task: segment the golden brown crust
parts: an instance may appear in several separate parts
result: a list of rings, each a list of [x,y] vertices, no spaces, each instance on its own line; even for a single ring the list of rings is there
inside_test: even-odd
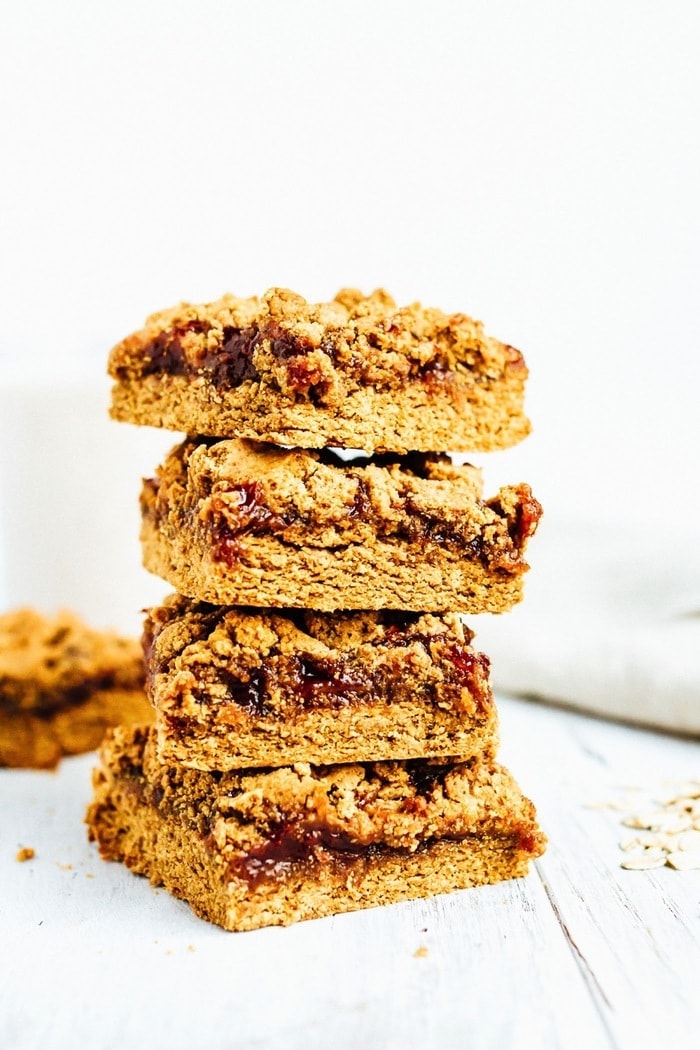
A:
[[[70,611],[62,611],[53,617],[47,617],[30,608],[20,608],[0,616],[0,765],[33,768],[53,768],[63,755],[78,754],[95,748],[100,742],[106,729],[122,722],[149,721],[154,715],[144,693],[144,668],[142,652],[137,641],[111,632],[93,630]]]
[[[468,465],[456,466],[445,456],[420,454],[345,462],[326,452],[281,449],[233,438],[213,443],[189,440],[172,450],[155,479],[146,482],[142,492],[144,565],[187,596],[214,603],[315,608],[321,610],[386,608],[423,611],[499,612],[511,607],[521,597],[525,547],[539,520],[541,508],[526,485],[503,487],[491,500],[482,500],[480,472]]]
[[[42,711],[78,702],[88,689],[97,687],[138,688],[143,686],[144,674],[142,655],[137,640],[123,637],[114,632],[94,630],[69,610],[62,610],[50,618],[27,606],[0,615],[0,706],[9,709]]]
[[[94,775],[94,798],[86,816],[90,835],[106,859],[119,860],[188,901],[198,914],[229,929],[250,929],[422,896],[525,874],[530,861],[544,852],[545,838],[537,825],[533,805],[523,797],[509,773],[492,761],[388,763],[318,767],[303,764],[267,771],[212,774],[161,764],[156,757],[153,732],[117,729],[103,744],[101,765]]]
[[[365,612],[332,614],[218,607],[172,595],[162,606],[150,610],[145,632],[148,689],[156,714],[160,758],[204,770],[226,770],[249,766],[282,766],[294,762],[333,763],[494,753],[497,745],[497,716],[488,677],[489,660],[470,646],[471,634],[454,613],[441,616]]]
[[[0,710],[0,765],[12,768],[54,769],[62,758],[91,751],[99,746],[107,730],[118,725],[144,724],[153,721],[154,711],[143,690],[96,690],[79,704],[43,713]]]
[[[211,304],[185,304],[149,317],[145,328],[122,341],[110,352],[109,371],[114,380],[112,411],[115,419],[216,436],[239,436],[304,447],[330,446],[403,452],[410,450],[482,451],[508,447],[526,436],[530,428],[522,408],[527,369],[520,352],[484,334],[482,325],[460,313],[451,315],[415,304],[400,309],[384,290],[366,297],[354,290],[343,290],[328,304],[311,304],[289,290],[272,288],[261,298],[241,299],[228,295]]]

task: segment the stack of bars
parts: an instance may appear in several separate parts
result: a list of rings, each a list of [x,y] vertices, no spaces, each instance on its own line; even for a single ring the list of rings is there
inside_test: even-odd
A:
[[[226,298],[204,306],[185,305],[151,317],[145,328],[115,347],[110,358],[115,419],[186,432],[141,494],[144,565],[178,591],[148,613],[143,644],[155,727],[114,730],[103,744],[87,825],[104,858],[119,860],[189,902],[197,914],[228,929],[250,929],[427,896],[524,875],[545,846],[532,804],[497,760],[498,728],[487,658],[475,650],[460,614],[506,611],[521,598],[525,547],[542,511],[526,485],[506,487],[485,501],[479,471],[434,450],[483,451],[508,447],[528,434],[522,403],[527,369],[519,352],[485,335],[477,321],[416,305],[400,310],[386,293],[342,292],[329,304],[313,305],[290,292],[275,288],[260,299]]]

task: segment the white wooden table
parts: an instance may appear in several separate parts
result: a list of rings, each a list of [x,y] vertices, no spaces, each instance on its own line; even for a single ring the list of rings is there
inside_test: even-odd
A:
[[[2,1050],[147,1048],[154,1050],[249,1048],[383,1048],[628,1048],[700,1046],[700,871],[624,871],[620,866],[621,814],[589,805],[621,797],[623,786],[657,787],[666,781],[700,776],[700,743],[636,730],[521,701],[500,698],[504,760],[536,803],[551,844],[528,878],[425,901],[244,934],[228,934],[193,917],[187,906],[115,864],[104,864],[86,840],[82,825],[93,755],[65,762],[58,774],[0,771],[0,1042]],[[27,845],[37,851],[34,860],[17,863],[17,850]]]

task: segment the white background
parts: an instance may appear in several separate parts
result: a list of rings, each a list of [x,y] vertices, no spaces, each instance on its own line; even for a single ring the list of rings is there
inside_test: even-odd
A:
[[[480,317],[491,333],[521,348],[531,369],[528,406],[536,430],[517,450],[486,458],[487,482],[531,481],[549,515],[664,526],[692,523],[699,511],[698,338],[700,135],[700,16],[695,2],[386,2],[317,0],[236,2],[26,0],[3,8],[0,42],[0,100],[2,105],[0,347],[3,374],[17,365],[50,378],[65,361],[77,372],[102,377],[108,349],[153,312],[183,299],[208,300],[226,291],[248,296],[280,283],[314,299],[328,298],[342,285],[386,286],[400,302],[416,300]],[[101,452],[98,440],[83,455]]]

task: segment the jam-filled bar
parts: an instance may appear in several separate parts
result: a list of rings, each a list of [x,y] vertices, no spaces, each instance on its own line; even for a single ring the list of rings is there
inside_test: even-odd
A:
[[[460,313],[451,315],[415,304],[400,309],[387,293],[379,290],[367,297],[354,290],[343,290],[330,303],[312,304],[292,292],[276,288],[257,299],[229,296],[205,305],[184,304],[149,317],[145,327],[113,348],[108,367],[114,380],[111,415],[118,420],[213,436],[241,436],[292,446],[353,448],[368,452],[421,450],[485,451],[510,447],[530,432],[523,405],[527,368],[519,351],[486,335],[481,324]]]
[[[330,763],[494,753],[497,745],[497,714],[489,682],[489,660],[470,646],[472,634],[454,613],[440,616],[381,612],[329,613],[213,606],[174,595],[149,613],[144,633],[149,696],[155,708],[159,756],[164,760],[206,770],[285,765],[299,761]]]
[[[107,728],[122,723],[153,721],[153,712],[144,692],[144,666],[141,648],[136,640],[90,628],[74,614],[64,611],[49,617],[29,608],[19,608],[0,616],[0,766],[54,769],[62,756],[92,751],[99,744]]]
[[[482,499],[480,471],[469,465],[454,465],[447,456],[438,454],[389,455],[347,460],[328,450],[283,449],[250,441],[189,439],[172,450],[155,478],[145,481],[142,491],[142,546],[145,566],[187,596],[218,604],[301,607],[330,611],[338,609],[403,609],[419,611],[502,612],[521,599],[527,542],[537,526],[542,510],[526,484],[502,487],[492,499]]]
[[[90,834],[105,859],[117,860],[188,902],[198,915],[229,930],[250,930],[446,892],[525,875],[531,860],[543,853],[545,841],[532,807],[507,771],[490,760],[432,764],[426,761],[355,764],[317,767],[302,763],[273,770],[208,773],[158,762],[152,730],[119,728],[107,737],[94,778],[94,796],[86,817]]]

